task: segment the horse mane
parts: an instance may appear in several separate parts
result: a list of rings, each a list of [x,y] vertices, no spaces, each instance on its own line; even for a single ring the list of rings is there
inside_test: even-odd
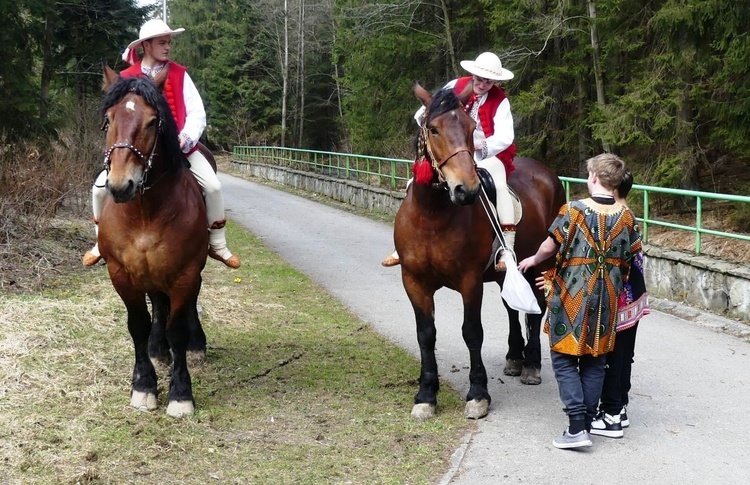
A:
[[[460,100],[452,88],[445,88],[440,90],[433,96],[429,106],[427,109],[428,115],[427,123],[435,117],[456,109],[461,108],[461,102]]]
[[[108,90],[102,102],[99,115],[104,118],[106,111],[116,104],[127,94],[132,93],[142,97],[147,104],[156,110],[157,116],[161,123],[160,140],[164,149],[164,168],[169,171],[177,170],[182,166],[187,165],[187,161],[179,146],[177,127],[167,101],[156,85],[151,79],[140,77],[119,78]]]

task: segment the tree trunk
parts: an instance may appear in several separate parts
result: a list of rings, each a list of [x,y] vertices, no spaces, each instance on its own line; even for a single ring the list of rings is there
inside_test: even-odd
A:
[[[457,62],[452,37],[452,33],[450,23],[449,11],[445,0],[441,0],[441,5],[443,13],[444,23],[444,29],[446,45],[452,70],[453,70],[453,77],[459,77],[458,63]]]
[[[302,148],[304,128],[305,94],[305,28],[305,0],[300,0],[299,13],[299,46],[298,69],[298,94],[299,98],[298,137],[297,147]]]
[[[40,120],[44,122],[48,119],[49,109],[50,88],[53,72],[53,57],[52,52],[53,32],[54,28],[49,14],[47,14],[45,22],[44,40],[42,48],[43,52],[40,85],[39,114]]]
[[[590,19],[590,28],[592,51],[593,68],[595,77],[597,99],[597,103],[603,108],[606,104],[603,77],[601,69],[600,58],[601,52],[596,24],[597,17],[596,12],[596,6],[594,1],[588,1],[588,11]],[[607,141],[602,141],[602,146],[605,152],[611,152],[611,148]]]
[[[284,11],[283,9],[284,27],[283,32],[284,40],[282,70],[282,102],[281,125],[281,146],[286,147],[287,115],[287,101],[289,77],[289,21],[288,0],[284,0]]]

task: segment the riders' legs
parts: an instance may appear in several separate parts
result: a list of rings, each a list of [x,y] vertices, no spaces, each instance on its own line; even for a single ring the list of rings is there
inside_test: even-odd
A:
[[[509,191],[507,183],[505,170],[501,170],[496,172],[494,179],[497,195],[497,200],[498,218],[501,225],[514,225],[514,210],[512,198]]]
[[[209,242],[212,252],[219,256],[222,260],[226,261],[232,258],[232,253],[228,250],[226,241],[224,225],[226,221],[224,211],[225,213],[221,184],[216,174],[207,159],[199,151],[195,151],[188,156],[191,171],[200,185],[205,197],[207,212],[207,225],[210,231],[209,238]]]
[[[95,228],[95,232],[98,239],[98,224],[106,196],[106,190],[105,186],[106,182],[107,174],[106,170],[102,170],[97,177],[92,188],[92,206],[94,222],[96,223]],[[98,243],[94,243],[96,244],[88,251],[87,255],[89,254],[94,258],[100,258],[100,253],[98,247]]]
[[[393,266],[400,264],[400,257],[397,251],[394,250],[390,256],[386,257],[382,262],[381,260],[381,265],[388,267]],[[413,177],[407,181],[406,190],[408,190],[409,186],[413,181]]]
[[[505,170],[501,170],[502,176],[498,176],[495,181],[497,196],[497,200],[498,218],[502,228],[505,241],[508,248],[512,250],[514,248],[516,231],[515,226],[513,201],[508,188]],[[503,251],[503,255],[504,259],[511,259],[513,253],[509,251]]]

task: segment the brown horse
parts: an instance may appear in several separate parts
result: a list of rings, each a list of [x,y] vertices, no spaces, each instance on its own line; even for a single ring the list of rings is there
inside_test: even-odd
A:
[[[201,286],[201,272],[205,265],[208,249],[207,215],[201,191],[179,147],[176,125],[160,89],[166,79],[168,69],[164,69],[154,81],[142,78],[121,78],[105,65],[105,96],[102,106],[107,147],[105,154],[106,186],[109,195],[103,208],[99,224],[98,243],[113,285],[127,308],[127,325],[136,349],[132,383],[131,405],[144,411],[157,408],[157,377],[152,360],[169,363],[171,349],[172,369],[168,397],[167,414],[174,417],[190,415],[195,410],[187,359],[188,349],[205,357],[206,341],[197,313],[197,300]],[[153,320],[149,315],[147,295],[152,305]]]
[[[478,198],[481,186],[473,157],[473,133],[476,123],[464,112],[463,104],[470,93],[470,88],[457,96],[450,88],[439,91],[434,97],[417,83],[414,92],[426,108],[419,141],[420,148],[415,166],[415,174],[428,163],[432,170],[429,183],[418,175],[410,185],[395,220],[394,233],[395,246],[401,258],[403,284],[414,310],[421,357],[421,371],[412,416],[423,420],[434,415],[439,387],[437,362],[435,356],[436,330],[434,316],[434,293],[444,286],[462,294],[464,309],[462,333],[470,355],[470,383],[465,411],[467,417],[475,419],[486,416],[491,399],[487,389],[487,375],[482,359],[483,331],[481,317],[483,282],[495,281],[502,286],[505,273],[495,271],[492,265],[494,230]],[[547,230],[565,199],[562,184],[554,173],[538,161],[526,158],[515,158],[515,170],[508,183],[521,198],[524,214],[517,226],[515,248],[519,260],[534,253],[547,234]],[[524,382],[534,384],[540,383],[541,354],[540,341],[541,315],[527,315],[528,344],[525,348],[518,312],[506,306],[510,319],[509,346],[505,374],[521,375]],[[546,307],[543,296],[534,284],[535,277],[551,266],[552,260],[524,274],[535,292],[540,308]]]

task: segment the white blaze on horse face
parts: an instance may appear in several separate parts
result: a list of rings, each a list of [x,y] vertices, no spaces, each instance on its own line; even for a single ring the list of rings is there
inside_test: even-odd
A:
[[[127,101],[126,104],[126,109],[128,109],[132,111],[135,111],[135,103],[132,101]]]

